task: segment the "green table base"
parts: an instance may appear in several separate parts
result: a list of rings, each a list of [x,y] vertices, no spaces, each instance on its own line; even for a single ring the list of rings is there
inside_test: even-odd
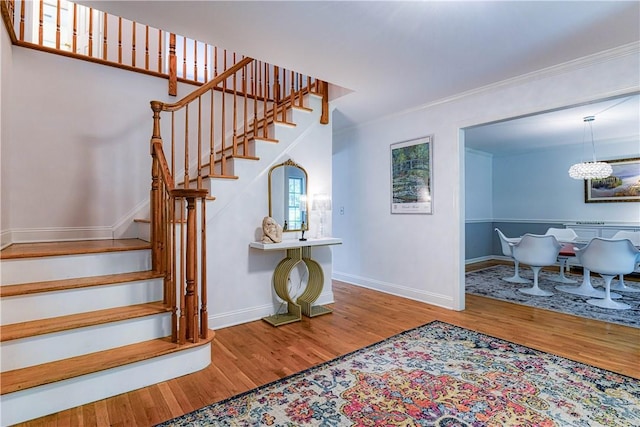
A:
[[[322,306],[314,306],[313,304],[318,298],[323,289],[324,275],[321,267],[315,260],[311,259],[311,247],[295,248],[287,249],[287,256],[279,262],[274,271],[273,280],[273,284],[276,294],[287,303],[287,313],[277,314],[262,319],[274,326],[278,326],[302,320],[302,315],[309,317],[314,317],[333,312],[329,309]],[[289,277],[294,267],[301,262],[305,264],[309,272],[309,276],[306,287],[302,294],[294,302],[289,294],[288,287]]]

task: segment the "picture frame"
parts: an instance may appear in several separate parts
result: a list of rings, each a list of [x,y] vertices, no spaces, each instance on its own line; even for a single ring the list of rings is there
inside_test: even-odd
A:
[[[640,202],[640,158],[629,158],[625,159],[608,160],[603,162],[611,164],[613,171],[611,177],[600,179],[586,179],[584,185],[584,189],[585,203],[635,202]]]
[[[433,134],[423,137],[391,144],[390,149],[391,181],[391,214],[433,214]]]

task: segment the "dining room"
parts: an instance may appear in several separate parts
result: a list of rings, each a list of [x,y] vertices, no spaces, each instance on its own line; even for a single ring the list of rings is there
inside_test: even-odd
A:
[[[576,234],[573,244],[563,246],[564,251],[573,251],[573,247],[584,247],[595,238],[613,238],[619,231],[640,234],[640,176],[639,94],[633,93],[537,114],[473,127],[465,130],[465,258],[467,267],[493,261],[507,263],[497,267],[492,277],[481,280],[491,283],[485,292],[489,297],[514,293],[513,284],[500,279],[513,276],[514,263],[510,253],[503,251],[499,234],[515,240],[526,234],[544,235],[551,229],[572,229]],[[599,274],[583,275],[583,268],[574,253],[564,257],[555,257],[554,265],[542,267],[540,285],[555,296],[550,298],[517,292],[517,299],[549,307],[558,305],[558,294],[571,295],[570,301],[557,310],[569,310],[572,304],[577,303],[573,310],[583,310],[587,296],[573,295],[555,288],[572,285],[554,282],[548,279],[559,274],[561,262],[566,265],[567,276],[578,285],[586,283],[604,293],[605,283]],[[605,180],[572,178],[568,172],[573,165],[596,162],[611,166],[613,173]],[[586,311],[619,312],[613,317],[637,317],[640,304],[636,294],[624,291],[623,298],[632,310],[587,307]],[[529,283],[535,278],[530,266],[524,263],[519,270]],[[637,271],[629,276],[628,286],[637,287]],[[467,273],[466,292],[478,285],[470,283]],[[515,286],[521,288],[530,288],[529,284]],[[614,188],[601,190],[605,184]],[[620,314],[624,310],[632,313]]]

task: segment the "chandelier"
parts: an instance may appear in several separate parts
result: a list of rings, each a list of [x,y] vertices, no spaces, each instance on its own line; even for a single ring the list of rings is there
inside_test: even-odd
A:
[[[612,173],[612,168],[610,164],[603,162],[599,162],[596,160],[595,149],[595,145],[593,135],[592,123],[595,119],[595,116],[588,116],[583,119],[584,123],[583,134],[583,154],[584,156],[585,139],[586,129],[588,124],[590,130],[592,146],[593,158],[593,162],[583,162],[572,165],[568,172],[570,177],[574,179],[581,179],[585,180],[590,179],[596,179],[609,177]]]

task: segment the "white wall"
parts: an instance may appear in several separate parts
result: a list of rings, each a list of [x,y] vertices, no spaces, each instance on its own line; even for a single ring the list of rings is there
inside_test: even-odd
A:
[[[494,197],[493,188],[493,156],[487,153],[466,149],[465,154],[465,217],[467,221],[492,221],[493,217],[493,201]]]
[[[3,224],[3,232],[8,228],[14,242],[37,239],[46,240],[89,238],[111,238],[119,223],[147,203],[150,185],[150,164],[149,143],[152,127],[152,112],[148,103],[153,99],[171,102],[176,101],[167,95],[167,80],[23,48],[13,47],[12,92],[7,102],[12,107],[4,117],[12,124],[5,145],[8,154],[3,174],[11,179],[11,186],[1,197],[9,206],[10,224]]]
[[[11,123],[8,117],[8,109],[5,107],[9,104],[10,91],[12,87],[12,59],[11,52],[12,46],[6,30],[3,27],[0,31],[0,106],[0,195],[8,194],[10,186],[10,181],[8,172],[9,168],[9,163],[8,146],[7,142]],[[7,199],[3,196],[0,203],[0,230],[4,231],[9,228],[10,220],[10,207]],[[4,241],[9,238],[8,234],[0,233],[0,247],[4,247],[7,243]]]
[[[582,146],[572,146],[508,156],[495,156],[493,161],[494,203],[494,220],[499,221],[522,220],[537,220],[544,222],[598,221],[615,222],[640,222],[640,205],[636,203],[584,203],[584,181],[571,179],[567,172],[572,164],[582,161]],[[598,160],[640,157],[640,141],[615,142],[596,142]]]
[[[464,309],[464,240],[465,200],[464,150],[460,128],[585,102],[638,90],[640,64],[637,43],[595,56],[471,92],[463,96],[384,118],[334,135],[334,199],[343,204],[345,215],[339,215],[334,207],[334,235],[344,238],[345,243],[334,251],[334,277],[357,284],[455,309]],[[434,151],[433,191],[434,215],[390,215],[390,183],[389,144],[427,135],[435,134]]]

